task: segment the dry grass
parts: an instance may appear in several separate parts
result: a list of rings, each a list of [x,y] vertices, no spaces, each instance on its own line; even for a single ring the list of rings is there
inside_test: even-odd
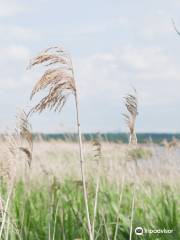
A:
[[[128,113],[129,114],[123,114],[124,117],[126,122],[129,129],[129,144],[137,144],[137,138],[135,130],[135,126],[136,120],[138,113],[138,105],[137,92],[135,88],[133,88],[133,94],[126,94],[128,95],[124,97],[125,101],[125,105],[127,109]]]
[[[33,142],[31,130],[31,126],[28,120],[27,114],[23,111],[22,111],[17,114],[17,122],[16,127],[13,132],[7,132],[2,135],[1,136],[1,148],[0,146],[1,155],[4,159],[0,159],[0,165],[1,171],[0,176],[3,176],[8,183],[10,183],[10,185],[14,185],[15,181],[19,178],[19,170],[17,169],[29,169],[31,165],[32,159],[33,146]],[[24,175],[24,178],[27,178],[27,171]]]
[[[27,160],[29,168],[31,166],[33,150],[33,142],[32,129],[31,125],[28,120],[28,116],[25,111],[23,111],[19,113],[17,117],[18,123],[18,127],[17,129],[19,137],[20,135],[21,146],[19,146],[19,149],[24,153],[25,153]]]
[[[62,49],[58,47],[53,47],[45,50],[33,59],[32,59],[30,63],[29,68],[31,68],[37,65],[44,65],[49,68],[45,71],[41,78],[37,82],[32,91],[31,95],[31,99],[40,91],[46,89],[44,88],[49,88],[48,94],[44,97],[42,99],[30,112],[41,112],[46,109],[53,109],[58,112],[64,105],[69,94],[70,93],[75,93],[76,91],[72,64],[69,55]]]
[[[148,145],[140,146],[147,151],[151,152],[152,156],[147,155],[144,159],[136,159],[137,163],[137,167],[134,159],[129,157],[129,150],[131,149],[128,145],[124,144],[101,142],[101,151],[103,156],[101,160],[100,174],[103,179],[106,179],[110,182],[119,182],[122,180],[122,176],[125,176],[127,182],[132,182],[143,183],[147,182],[155,184],[163,183],[166,184],[175,184],[180,182],[179,172],[180,168],[179,156],[180,150],[178,146],[170,149],[156,145]],[[33,159],[31,167],[31,180],[41,182],[41,180],[48,177],[50,178],[54,176],[61,181],[70,178],[80,181],[81,177],[79,166],[79,152],[77,148],[77,144],[68,142],[52,140],[54,141],[38,141],[34,143],[34,150]],[[94,161],[94,148],[92,143],[84,143],[84,153],[86,161],[85,163],[86,167],[86,173],[88,178],[94,177],[94,174],[97,173],[97,161]],[[2,141],[0,143],[0,162],[6,161],[8,157],[7,152],[6,142]],[[17,166],[18,175],[22,177],[23,171],[23,166],[26,156],[23,154],[19,156],[22,158],[14,161]]]

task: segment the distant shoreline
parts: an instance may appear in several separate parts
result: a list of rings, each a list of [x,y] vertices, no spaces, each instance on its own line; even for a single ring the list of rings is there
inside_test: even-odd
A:
[[[137,133],[138,142],[141,143],[146,143],[151,141],[155,143],[160,143],[164,140],[171,141],[175,138],[180,140],[180,133]],[[72,141],[77,141],[77,134],[73,133],[47,133],[49,134],[41,133],[34,133],[34,138],[41,138],[48,141],[49,140],[57,140]],[[101,133],[100,136],[103,141],[116,142],[120,142],[127,143],[128,141],[128,134],[126,133]],[[82,135],[84,140],[86,141],[90,141],[96,139],[97,137],[97,133],[83,133]]]

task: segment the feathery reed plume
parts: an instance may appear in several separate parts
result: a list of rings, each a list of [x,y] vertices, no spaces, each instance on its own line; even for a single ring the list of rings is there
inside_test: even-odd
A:
[[[32,158],[33,146],[33,142],[32,129],[31,125],[28,120],[28,113],[27,115],[25,111],[21,111],[17,116],[18,122],[18,130],[22,146],[19,147],[20,150],[26,155],[29,168],[31,166]]]
[[[99,133],[98,132],[97,137],[93,142],[94,154],[94,158],[99,164],[99,160],[100,160],[102,156],[102,152],[101,148],[102,148],[101,144],[100,140],[101,142],[101,137]]]
[[[16,178],[16,166],[15,162],[20,160],[19,152],[23,152],[27,158],[27,163],[29,167],[30,167],[32,159],[33,143],[32,139],[31,126],[28,121],[27,116],[27,115],[24,111],[18,114],[17,115],[17,121],[16,126],[13,132],[11,132],[7,131],[4,135],[3,133],[3,139],[5,143],[6,141],[7,154],[8,152],[7,156],[5,174],[8,178],[8,182],[12,183]]]
[[[48,94],[44,97],[42,99],[30,112],[37,112],[41,113],[44,110],[48,108],[51,110],[60,111],[64,105],[67,99],[67,96],[71,93],[75,94],[76,92],[73,69],[71,60],[68,54],[62,49],[57,47],[53,47],[47,49],[41,53],[30,62],[29,69],[36,65],[42,64],[48,67],[50,66],[51,68],[47,70],[36,84],[33,89],[31,95],[31,99],[40,91],[46,89],[44,88],[49,88]]]
[[[76,111],[76,117],[78,133],[79,143],[80,163],[81,173],[83,185],[83,190],[87,220],[89,235],[90,240],[93,240],[92,232],[92,228],[91,224],[89,211],[87,194],[85,173],[84,166],[84,158],[82,141],[82,137],[80,125],[79,114],[79,108],[77,91],[74,77],[74,73],[71,59],[68,53],[64,49],[57,47],[50,47],[41,53],[30,62],[29,69],[36,65],[43,65],[48,68],[40,79],[36,84],[31,94],[31,99],[35,95],[40,91],[48,88],[49,90],[46,96],[42,98],[42,100],[32,109],[30,113],[37,112],[41,113],[43,110],[48,109],[56,111],[60,111],[63,107],[66,102],[67,98],[69,94],[73,94],[75,99]]]
[[[162,142],[162,143],[168,150],[174,147],[178,146],[178,141],[174,136],[172,140],[168,142],[167,139],[164,139]]]
[[[137,92],[135,88],[133,88],[134,92],[133,94],[128,94],[124,97],[125,101],[125,105],[128,112],[128,114],[123,114],[125,120],[129,129],[129,144],[137,144],[137,138],[135,130],[135,126],[136,120],[138,113],[138,105]]]

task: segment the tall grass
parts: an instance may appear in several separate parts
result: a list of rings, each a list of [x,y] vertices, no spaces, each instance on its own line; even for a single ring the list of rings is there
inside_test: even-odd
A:
[[[14,191],[15,184],[17,180],[17,164],[19,157],[20,152],[23,152],[26,156],[24,164],[28,163],[28,167],[30,167],[32,158],[32,151],[33,147],[31,130],[31,126],[28,121],[26,113],[24,111],[20,113],[19,113],[17,117],[17,126],[15,129],[13,134],[8,134],[4,135],[4,140],[6,140],[8,149],[7,154],[11,154],[9,156],[8,173],[8,192],[6,200],[3,207],[3,205],[2,204],[2,209],[0,209],[1,216],[0,235],[0,240],[2,237],[3,233],[5,230],[6,225],[9,227],[9,224],[7,225],[7,222],[10,205],[12,204],[12,199]],[[27,180],[25,181],[26,185],[26,192],[27,190],[30,182],[29,181],[29,175],[26,170],[25,179]]]
[[[41,53],[33,59],[30,63],[30,68],[36,65],[44,64],[48,68],[40,79],[37,83],[32,91],[31,98],[41,90],[46,89],[44,88],[49,88],[48,94],[44,97],[41,100],[30,112],[37,112],[41,113],[44,110],[49,108],[50,110],[54,109],[56,111],[60,111],[64,105],[66,101],[69,94],[74,94],[75,103],[76,115],[77,128],[79,143],[80,164],[83,187],[84,200],[86,212],[87,222],[89,235],[89,239],[93,240],[92,227],[90,219],[89,209],[88,204],[88,199],[86,187],[86,181],[84,165],[84,158],[83,149],[79,111],[78,95],[77,90],[74,73],[72,62],[70,57],[68,53],[64,49],[57,47],[50,47]]]
[[[117,192],[117,186],[108,184],[105,180],[100,187],[99,202],[95,226],[94,239],[101,240],[112,239],[116,240],[139,239],[146,239],[151,240],[158,239],[167,240],[180,238],[180,223],[179,200],[179,192],[172,192],[167,188],[153,188],[152,186],[137,188],[136,195],[133,199],[133,186],[125,184],[121,201],[121,206],[119,209],[119,200],[121,188]],[[36,239],[40,240],[49,239],[53,240],[74,239],[88,239],[89,235],[87,227],[87,221],[85,209],[83,206],[82,185],[72,180],[67,180],[63,183],[57,182],[55,178],[49,185],[36,186],[35,184],[31,186],[30,194],[25,199],[24,196],[26,193],[25,185],[21,181],[16,185],[10,209],[8,215],[9,227],[4,231],[1,239],[15,239],[32,240]],[[145,234],[141,237],[134,234],[134,229],[140,226],[149,229],[173,229],[173,234]],[[96,191],[92,182],[88,182],[88,193],[91,215],[93,212],[94,198]],[[1,186],[1,193],[3,197],[6,195],[6,188]],[[118,225],[116,225],[117,219],[118,215]],[[24,216],[21,215],[24,210]],[[133,214],[131,210],[133,206]],[[132,213],[134,216],[132,219]]]

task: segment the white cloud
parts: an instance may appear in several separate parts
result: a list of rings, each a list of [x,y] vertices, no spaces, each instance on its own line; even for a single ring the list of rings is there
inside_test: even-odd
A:
[[[4,42],[5,44],[8,42],[25,42],[27,45],[27,42],[31,42],[35,40],[35,41],[40,39],[40,35],[38,33],[31,29],[27,27],[24,27],[16,25],[2,24],[4,25],[0,25],[0,34],[1,42]]]
[[[10,62],[14,60],[19,61],[25,60],[29,58],[30,54],[30,52],[28,48],[23,46],[19,46],[13,45],[15,46],[3,47],[5,48],[0,48],[1,56],[1,61],[8,60]]]
[[[100,20],[99,22],[96,22],[98,21],[89,23],[87,22],[81,22],[81,24],[79,24],[72,26],[72,24],[62,24],[61,29],[61,34],[72,36],[77,36],[92,35],[106,33],[107,31],[111,31],[114,29],[125,26],[126,23],[127,25],[127,19],[122,17],[117,17],[113,18]]]
[[[171,22],[171,17],[175,18],[178,28],[178,0],[174,4],[154,1],[147,3],[143,2],[134,4],[131,0],[123,4],[116,0],[117,5],[110,3],[102,5],[93,0],[87,13],[87,5],[82,1],[75,2],[73,10],[69,9],[69,2],[62,3],[56,0],[53,4],[47,0],[32,1],[6,0],[0,0],[0,16],[2,20],[0,24],[1,53],[0,62],[0,94],[4,123],[12,113],[17,105],[25,105],[31,89],[38,76],[37,69],[31,73],[25,71],[29,58],[49,43],[62,41],[65,46],[72,50],[72,54],[77,56],[74,62],[80,94],[83,109],[82,113],[84,120],[87,124],[86,129],[92,128],[117,129],[119,125],[122,98],[134,85],[139,93],[141,106],[150,116],[155,108],[159,119],[163,116],[163,111],[171,111],[174,107],[173,118],[180,116],[175,108],[179,106],[180,98],[179,92],[180,86],[180,81],[179,40],[174,31]],[[179,129],[179,124],[174,125],[174,119],[164,119],[164,126],[170,129],[173,125],[175,129]],[[152,118],[149,124],[154,129],[160,129],[162,123],[156,123]],[[33,49],[34,54],[30,54],[29,48]],[[148,129],[143,123],[141,128]],[[57,9],[63,9],[60,15]],[[8,103],[11,109],[4,107]],[[92,13],[93,6],[98,6]]]
[[[146,19],[146,20],[143,25],[143,29],[141,35],[145,36],[147,38],[152,39],[156,39],[160,36],[166,36],[173,32],[173,26],[171,21],[171,17],[170,16],[166,16],[166,19],[165,17],[161,18],[157,18],[153,19],[154,18]]]
[[[28,60],[30,57],[30,52],[28,48],[24,46],[20,46],[12,45],[13,46],[5,47],[1,47],[0,50],[1,54],[0,61],[0,85],[1,91],[8,91],[12,90],[17,91],[17,95],[18,94],[22,93],[24,85],[30,82],[29,81],[25,84],[24,77],[27,64],[28,64]]]
[[[94,98],[112,99],[110,101],[120,100],[122,97],[131,86],[135,86],[139,90],[140,96],[144,105],[163,105],[174,102],[176,105],[180,99],[179,93],[180,85],[180,72],[178,63],[169,55],[159,48],[155,48],[151,47],[147,48],[142,48],[126,47],[113,52],[98,54],[92,56],[85,59],[79,59],[76,68],[82,97],[87,99],[87,96]]]
[[[22,3],[22,1],[20,5],[16,0],[0,0],[0,17],[7,17],[16,15],[24,11],[25,9]]]

